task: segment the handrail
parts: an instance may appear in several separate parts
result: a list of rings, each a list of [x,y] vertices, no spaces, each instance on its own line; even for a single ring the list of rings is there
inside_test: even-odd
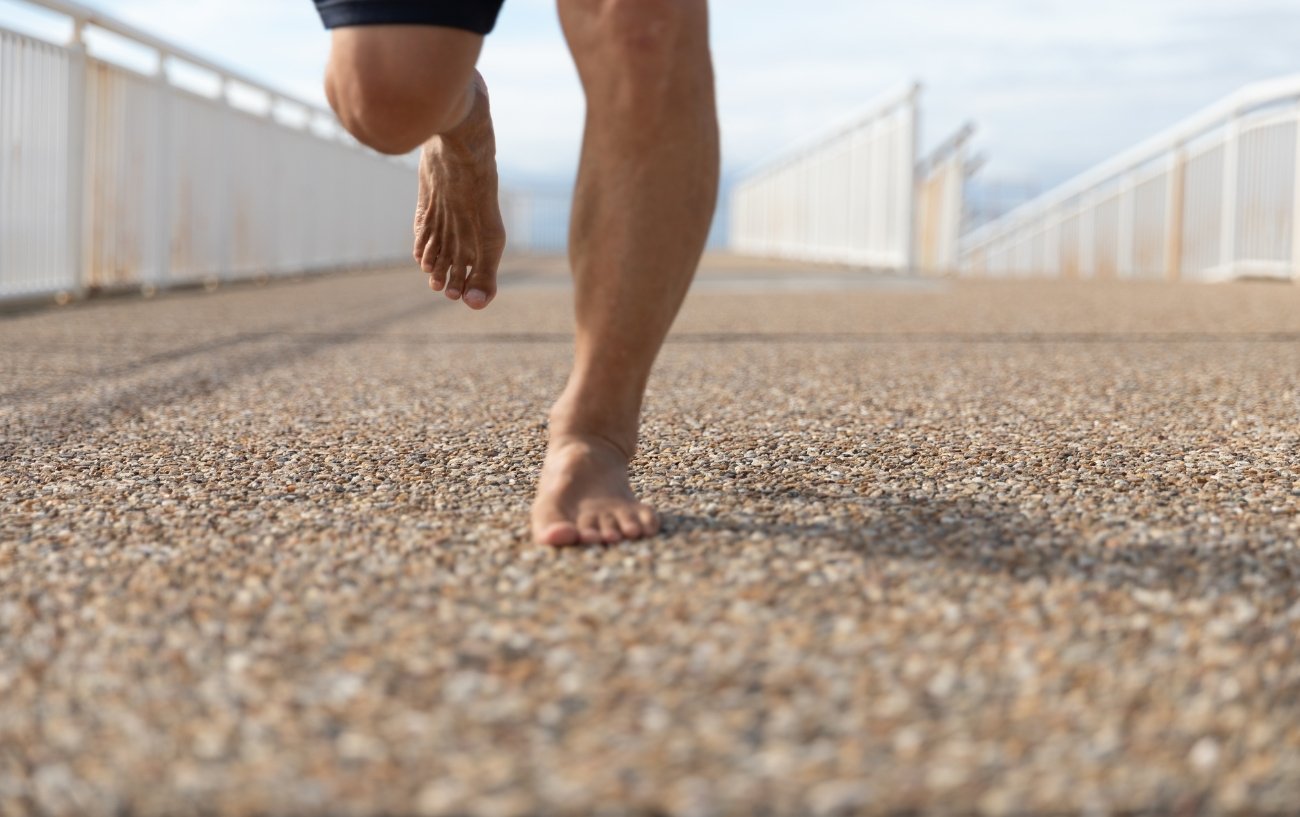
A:
[[[18,21],[0,26],[0,107],[11,113],[0,129],[0,298],[78,297],[97,291],[145,290],[365,266],[409,256],[409,198],[413,177],[408,157],[383,157],[350,138],[331,114],[79,4],[76,0],[28,0],[20,9],[51,15],[31,33]]]
[[[880,95],[868,104],[864,113],[859,113],[848,121],[825,132],[821,132],[814,138],[784,149],[777,154],[757,163],[739,174],[742,180],[737,186],[748,185],[801,159],[825,145],[889,114],[900,106],[913,101],[921,94],[923,87],[920,82],[911,82]]]
[[[1179,149],[1212,130],[1256,109],[1292,99],[1300,99],[1300,73],[1248,85],[1225,99],[1198,112],[1171,127],[1112,158],[1080,174],[1038,197],[1023,204],[997,219],[979,227],[964,236],[963,243],[972,248],[991,239],[997,234],[1103,184],[1131,172],[1152,161]]]
[[[934,148],[927,156],[921,157],[918,161],[918,178],[922,178],[936,166],[967,146],[978,130],[973,122],[967,122],[957,131]]]
[[[229,94],[231,82],[266,95],[270,103],[267,115],[273,118],[276,104],[286,104],[305,109],[308,121],[314,117],[326,117],[331,124],[337,121],[333,112],[327,108],[276,89],[260,81],[159,38],[129,24],[72,0],[21,0],[30,5],[42,7],[70,18],[73,23],[72,48],[84,48],[84,32],[88,25],[119,36],[157,52],[159,56],[157,74],[169,80],[166,69],[167,60],[175,59],[215,74],[220,82],[221,97],[230,105]]]

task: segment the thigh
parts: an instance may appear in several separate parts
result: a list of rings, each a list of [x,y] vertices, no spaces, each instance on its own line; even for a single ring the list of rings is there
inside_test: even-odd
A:
[[[438,87],[463,89],[471,79],[484,39],[482,35],[463,29],[442,26],[399,24],[374,24],[334,28],[332,34],[329,73],[334,81],[355,82],[375,91],[376,98],[397,98],[411,94],[416,96]]]
[[[324,22],[332,31],[332,44],[325,82],[327,98],[346,128],[365,144],[387,153],[403,153],[458,122],[464,115],[485,33],[492,28],[503,0],[314,0]]]
[[[433,82],[456,82],[469,76],[480,52],[484,36],[492,29],[503,0],[313,0],[324,23],[332,32],[331,74],[356,75],[366,82],[390,89]]]

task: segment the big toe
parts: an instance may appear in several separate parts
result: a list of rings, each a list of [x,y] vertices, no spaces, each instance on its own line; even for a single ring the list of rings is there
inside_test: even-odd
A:
[[[562,547],[574,545],[580,543],[580,537],[577,529],[571,522],[555,522],[536,529],[535,537],[540,544],[556,547]]]
[[[481,309],[487,306],[492,297],[485,291],[479,288],[471,288],[464,294],[463,299],[466,305],[474,309]]]
[[[557,547],[573,545],[580,543],[581,537],[575,524],[558,508],[539,506],[534,508],[532,526],[534,538],[537,543]]]
[[[466,281],[466,290],[463,296],[465,304],[474,309],[481,309],[487,306],[496,295],[496,270],[490,266],[474,267]]]

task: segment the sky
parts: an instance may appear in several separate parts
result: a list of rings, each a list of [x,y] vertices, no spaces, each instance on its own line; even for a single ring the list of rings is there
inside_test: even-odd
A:
[[[712,0],[712,35],[723,138],[724,178],[733,179],[785,149],[852,118],[882,93],[917,79],[924,85],[922,145],[935,145],[969,120],[977,126],[976,150],[987,158],[982,180],[1045,189],[1194,113],[1249,82],[1300,72],[1300,2],[1296,0],[859,0]],[[564,187],[576,168],[583,117],[582,92],[559,30],[553,0],[507,0],[496,31],[488,38],[480,65],[493,93],[503,182]],[[308,0],[81,0],[85,3],[292,95],[323,103],[320,79],[329,43]],[[0,25],[31,25],[23,0],[0,0]]]

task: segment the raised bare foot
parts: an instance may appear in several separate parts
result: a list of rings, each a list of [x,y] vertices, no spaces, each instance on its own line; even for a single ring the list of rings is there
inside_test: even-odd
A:
[[[610,543],[652,536],[659,531],[659,518],[653,509],[638,501],[631,490],[627,476],[628,456],[620,447],[600,436],[577,434],[552,434],[532,511],[533,537],[540,543],[555,546]]]
[[[423,146],[419,170],[419,190],[415,221],[414,258],[429,277],[429,287],[453,300],[460,298],[471,308],[482,309],[495,297],[497,268],[505,245],[505,232],[498,201],[498,183],[495,154],[495,142],[486,87],[481,77],[476,73],[474,102],[465,120],[453,130],[433,138]]]

